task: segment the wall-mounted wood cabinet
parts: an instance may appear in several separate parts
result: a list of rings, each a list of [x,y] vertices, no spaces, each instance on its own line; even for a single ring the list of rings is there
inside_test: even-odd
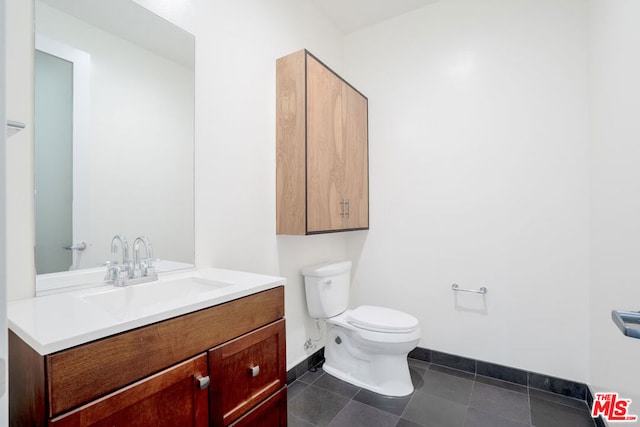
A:
[[[302,50],[278,59],[276,65],[276,95],[277,99],[276,118],[277,161],[276,194],[277,234],[292,234],[299,235],[365,229],[369,229],[368,158],[368,99],[306,50]]]

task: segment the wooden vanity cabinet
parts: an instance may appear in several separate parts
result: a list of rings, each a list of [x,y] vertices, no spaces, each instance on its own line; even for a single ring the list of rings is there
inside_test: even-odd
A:
[[[276,181],[276,194],[277,234],[310,234],[365,229],[369,228],[368,193],[368,99],[305,49],[279,59],[276,63],[276,150],[277,158]]]
[[[284,289],[281,286],[202,310],[135,329],[44,356],[40,355],[10,330],[9,337],[9,420],[11,426],[145,426],[185,426],[226,425],[235,421],[237,425],[286,426],[286,393]],[[264,414],[257,418],[278,420],[276,424],[251,424],[256,411]],[[261,367],[257,375],[253,375],[255,366]]]

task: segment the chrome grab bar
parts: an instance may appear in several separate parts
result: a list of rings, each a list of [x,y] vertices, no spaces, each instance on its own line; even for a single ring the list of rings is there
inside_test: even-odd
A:
[[[451,285],[451,289],[454,291],[464,292],[482,294],[487,294],[488,291],[486,287],[480,287],[479,290],[464,289],[459,287],[459,285],[455,283]]]

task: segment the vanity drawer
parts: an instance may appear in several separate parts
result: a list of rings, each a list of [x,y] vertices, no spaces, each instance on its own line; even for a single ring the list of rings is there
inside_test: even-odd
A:
[[[237,419],[249,409],[285,387],[286,383],[285,350],[285,320],[280,320],[241,337],[209,350],[209,368],[211,375],[210,410],[212,426],[226,426]]]
[[[48,426],[55,427],[109,426],[123,425],[139,426],[152,424],[159,427],[189,426],[204,427],[208,426],[208,390],[206,386],[201,386],[199,380],[206,379],[208,371],[206,354],[202,354],[124,388],[72,411],[50,421]]]
[[[261,403],[249,412],[233,423],[230,427],[252,427],[275,426],[282,427],[287,426],[287,389],[283,388]]]
[[[284,290],[282,286],[192,313],[143,327],[49,355],[45,357],[47,382],[48,417],[53,417],[112,392],[187,359],[198,353],[206,352],[213,347],[282,318],[284,314]],[[281,339],[284,346],[284,332]]]

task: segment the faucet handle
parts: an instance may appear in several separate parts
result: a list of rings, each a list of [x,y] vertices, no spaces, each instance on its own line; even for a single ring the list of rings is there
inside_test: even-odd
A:
[[[104,280],[116,284],[124,284],[125,281],[130,278],[130,272],[131,268],[130,263],[120,264],[116,261],[107,261],[102,265],[107,266],[107,272],[105,276]]]
[[[154,259],[150,258],[147,258],[140,261],[140,267],[144,276],[153,276],[157,274],[156,271],[155,267],[153,264]]]
[[[119,286],[125,285],[127,280],[131,278],[130,268],[130,264],[123,264],[121,265],[116,265],[112,267],[114,271],[113,273],[115,277],[114,283]]]
[[[144,270],[145,270],[145,276],[153,276],[157,274],[154,266],[150,264],[151,265],[146,266]]]
[[[106,261],[98,264],[107,267],[107,271],[104,280],[112,283],[115,282],[116,278],[117,278],[119,269],[118,265],[119,265],[117,261]]]

